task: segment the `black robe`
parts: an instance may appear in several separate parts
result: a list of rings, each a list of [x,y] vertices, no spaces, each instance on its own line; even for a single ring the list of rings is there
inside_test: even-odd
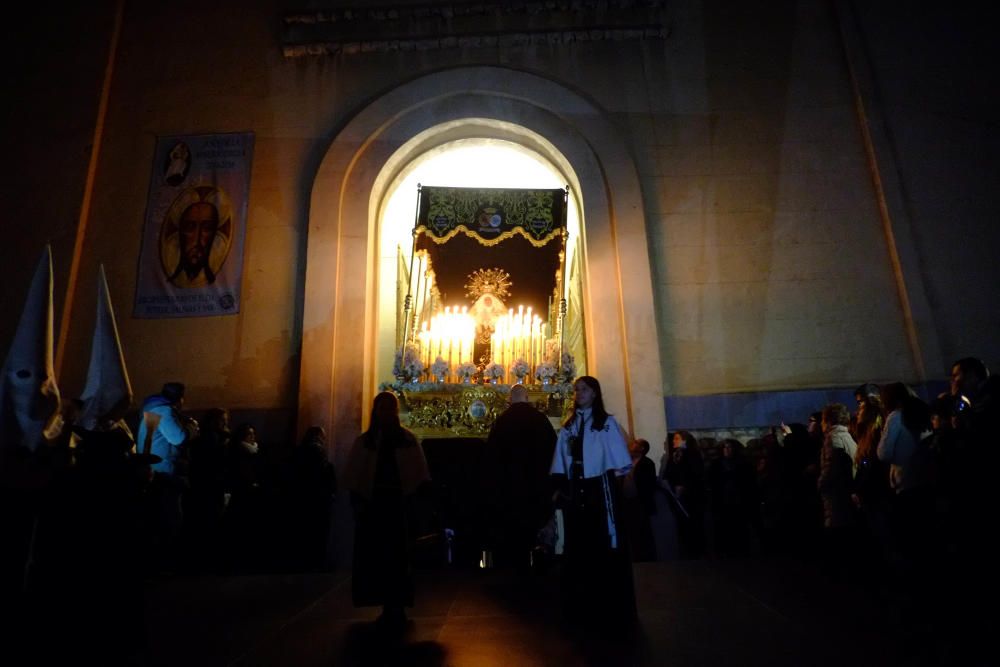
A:
[[[552,515],[552,509],[549,470],[556,442],[556,434],[548,418],[528,403],[514,403],[498,418],[491,431],[487,443],[486,468],[484,476],[492,526],[492,537],[501,563],[527,567],[530,562],[530,551],[535,545],[538,531]]]
[[[582,428],[583,438],[572,438],[570,446],[573,462],[570,472],[565,480],[566,490],[563,506],[565,521],[565,540],[561,582],[564,611],[569,619],[594,630],[622,628],[632,623],[637,615],[630,552],[624,527],[622,483],[612,469],[593,477],[583,477],[583,448],[596,445],[594,431]],[[609,533],[609,509],[616,533],[614,544]]]
[[[352,581],[352,598],[355,606],[383,605],[389,607],[413,606],[414,593],[411,567],[412,559],[407,507],[408,498],[421,483],[429,479],[422,449],[411,432],[401,429],[396,433],[388,433],[372,439],[375,447],[370,447],[364,435],[356,441],[348,463],[348,485],[355,510],[355,533]]]

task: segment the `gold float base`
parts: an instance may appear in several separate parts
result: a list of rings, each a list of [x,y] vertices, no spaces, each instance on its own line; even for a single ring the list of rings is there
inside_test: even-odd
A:
[[[434,438],[487,437],[498,416],[508,408],[510,385],[433,383],[416,383],[393,387],[401,401],[401,419],[404,425],[422,439]],[[526,385],[529,403],[549,418],[557,428],[570,404],[572,394],[564,385]]]

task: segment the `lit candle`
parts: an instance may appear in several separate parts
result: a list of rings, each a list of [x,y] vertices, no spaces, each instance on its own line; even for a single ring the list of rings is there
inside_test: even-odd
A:
[[[429,339],[428,324],[426,319],[422,324],[420,333],[418,337],[420,348],[421,359],[427,366],[429,351]]]

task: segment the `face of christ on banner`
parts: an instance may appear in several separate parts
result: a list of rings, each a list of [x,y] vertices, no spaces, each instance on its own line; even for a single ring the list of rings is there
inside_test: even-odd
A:
[[[162,266],[167,279],[174,287],[185,288],[203,287],[214,283],[217,275],[228,255],[232,236],[232,224],[228,200],[222,190],[211,186],[198,186],[184,191],[172,204],[163,223],[160,240],[160,254]]]

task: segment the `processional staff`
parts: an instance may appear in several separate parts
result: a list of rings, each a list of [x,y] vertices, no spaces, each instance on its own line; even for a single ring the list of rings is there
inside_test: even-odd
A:
[[[557,366],[560,377],[563,371],[563,356],[565,333],[565,321],[568,309],[566,297],[566,253],[568,233],[567,226],[567,212],[570,187],[567,183],[564,192],[564,200],[562,214],[562,232],[561,236],[562,248],[560,254],[559,286],[560,290],[559,315],[559,348]]]
[[[406,345],[409,341],[410,337],[409,318],[412,302],[412,284],[418,232],[419,216],[422,189],[421,184],[417,183],[417,199],[415,213],[415,220],[412,235],[412,242],[409,272],[407,282],[407,293],[404,300],[403,335],[400,351],[400,364],[405,356]]]

